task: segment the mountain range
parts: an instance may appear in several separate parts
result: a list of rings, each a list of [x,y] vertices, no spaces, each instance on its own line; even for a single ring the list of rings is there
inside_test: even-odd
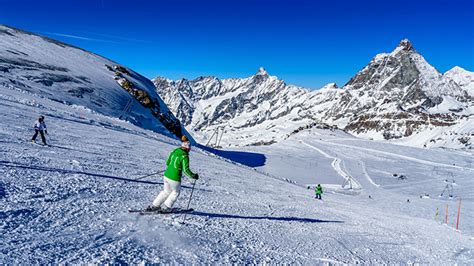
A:
[[[387,140],[398,143],[414,146],[428,147],[471,148],[474,131],[473,121],[474,73],[458,67],[442,74],[427,62],[414,48],[410,40],[404,39],[392,52],[378,54],[346,84],[341,89],[333,82],[318,90],[311,90],[287,84],[282,80],[267,73],[264,68],[260,68],[256,74],[247,78],[220,79],[216,77],[202,77],[192,80],[183,79],[174,81],[161,77],[153,79],[157,92],[167,104],[169,108],[198,141],[211,145],[229,147],[255,145],[266,145],[278,142],[299,132],[313,127],[339,129],[360,137],[377,140]]]

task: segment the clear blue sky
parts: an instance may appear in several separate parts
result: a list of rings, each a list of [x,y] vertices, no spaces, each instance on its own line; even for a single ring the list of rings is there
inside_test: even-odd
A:
[[[337,82],[341,87],[377,53],[391,51],[403,37],[410,39],[416,48],[434,67],[443,72],[457,65],[474,72],[474,1],[444,0],[419,1],[413,0],[342,1],[338,0],[311,1],[307,0],[280,1],[260,0],[183,1],[177,0],[162,1],[127,0],[0,0],[0,23],[38,33],[84,48],[128,66],[150,78],[160,75],[173,79],[192,78],[202,75],[215,75],[222,78],[251,76],[262,65],[270,74],[278,76],[289,83],[316,89],[330,82]]]

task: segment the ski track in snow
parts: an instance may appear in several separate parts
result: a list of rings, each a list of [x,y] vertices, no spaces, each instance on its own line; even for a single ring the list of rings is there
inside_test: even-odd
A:
[[[332,163],[331,164],[332,168],[342,177],[347,181],[349,182],[351,181],[355,183],[356,184],[355,188],[359,189],[362,188],[361,184],[354,178],[348,173],[343,170],[341,166],[341,159],[336,157],[332,156],[318,148],[305,142],[301,140],[299,142],[317,151],[327,158],[332,159],[333,159]]]
[[[367,172],[367,170],[365,164],[362,160],[359,160],[360,165],[361,163],[362,170],[364,175],[370,183],[376,187],[380,187],[381,186],[373,181],[373,180]]]

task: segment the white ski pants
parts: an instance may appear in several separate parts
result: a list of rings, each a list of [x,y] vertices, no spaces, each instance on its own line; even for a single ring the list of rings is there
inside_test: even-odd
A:
[[[164,187],[163,189],[155,199],[153,202],[153,205],[158,207],[162,205],[164,203],[165,207],[168,208],[172,208],[173,205],[176,201],[180,193],[181,186],[180,182],[169,179],[166,177],[163,178],[164,182]]]

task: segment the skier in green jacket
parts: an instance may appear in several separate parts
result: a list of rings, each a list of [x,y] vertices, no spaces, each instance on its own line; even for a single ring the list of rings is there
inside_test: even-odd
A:
[[[182,146],[171,152],[166,162],[167,168],[164,174],[164,188],[155,199],[152,204],[145,209],[148,211],[152,211],[171,212],[173,204],[175,203],[180,193],[182,173],[195,180],[199,178],[198,174],[191,171],[189,167],[189,152],[191,149],[191,145],[186,136],[182,136]]]
[[[317,195],[314,197],[321,200],[322,198],[321,199],[322,192],[323,194],[322,188],[320,184],[318,184],[315,190],[315,194]]]

